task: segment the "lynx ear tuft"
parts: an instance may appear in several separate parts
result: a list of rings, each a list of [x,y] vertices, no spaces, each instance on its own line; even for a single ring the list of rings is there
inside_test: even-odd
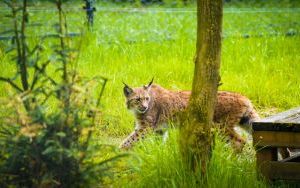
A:
[[[154,76],[148,85],[149,88],[152,84],[154,80]]]
[[[124,86],[123,91],[125,96],[127,97],[133,93],[133,89],[128,86],[128,85],[123,82]]]
[[[144,85],[143,88],[146,90],[150,88],[153,82],[154,78],[154,76],[148,85]]]

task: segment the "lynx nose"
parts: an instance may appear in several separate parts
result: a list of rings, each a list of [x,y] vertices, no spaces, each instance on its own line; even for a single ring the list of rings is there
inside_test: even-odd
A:
[[[143,106],[139,109],[142,111],[144,111],[148,108],[144,106]]]

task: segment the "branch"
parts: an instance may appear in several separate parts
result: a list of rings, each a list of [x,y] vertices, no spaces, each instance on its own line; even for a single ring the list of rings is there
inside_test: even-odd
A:
[[[23,90],[18,86],[10,79],[8,78],[0,77],[0,81],[1,81],[5,82],[9,84],[14,88],[20,92],[23,92]]]
[[[21,82],[24,90],[26,90],[29,88],[28,79],[28,75],[27,66],[26,64],[27,60],[26,53],[27,55],[26,46],[26,40],[25,36],[26,28],[27,10],[27,0],[23,0],[22,14],[21,27],[21,36],[20,40],[21,50],[20,56],[18,56],[20,61],[19,62],[19,66],[21,74]]]
[[[35,70],[34,74],[34,78],[33,78],[31,86],[31,90],[33,89],[38,80],[38,78],[40,74],[44,74],[45,77],[51,81],[53,85],[57,85],[57,83],[45,73],[45,70],[47,66],[48,66],[51,61],[49,60],[47,61],[43,64],[42,65],[41,69],[38,65],[34,65]]]
[[[58,84],[57,85],[56,81],[46,74],[46,72],[41,70],[41,68],[37,67],[37,68],[40,72],[39,73],[44,75],[46,79],[47,78],[54,86],[57,86]]]

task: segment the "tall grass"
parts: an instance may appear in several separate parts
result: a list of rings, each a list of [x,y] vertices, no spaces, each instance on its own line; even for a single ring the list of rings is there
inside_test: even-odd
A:
[[[187,187],[191,188],[196,187],[205,187],[216,188],[220,187],[224,188],[255,187],[267,187],[265,182],[256,178],[260,176],[256,172],[254,166],[254,152],[249,147],[245,148],[243,153],[236,155],[230,146],[223,140],[221,136],[217,136],[215,147],[208,170],[207,177],[204,178],[196,175],[186,168],[181,159],[179,148],[177,144],[178,131],[172,130],[170,136],[166,143],[163,143],[161,139],[154,136],[149,138],[135,148],[134,153],[134,157],[130,158],[127,163],[129,163],[132,170],[132,172],[128,172],[115,182],[116,187],[166,187]]]

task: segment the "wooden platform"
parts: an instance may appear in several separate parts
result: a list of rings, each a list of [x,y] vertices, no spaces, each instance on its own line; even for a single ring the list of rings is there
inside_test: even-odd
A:
[[[265,118],[260,120],[253,123],[253,143],[256,149],[257,167],[260,171],[264,177],[270,180],[280,179],[289,180],[300,180],[300,156],[299,154],[279,160],[278,151],[282,151],[281,152],[284,158],[288,153],[286,149],[289,148],[300,148],[300,107],[299,107]]]

